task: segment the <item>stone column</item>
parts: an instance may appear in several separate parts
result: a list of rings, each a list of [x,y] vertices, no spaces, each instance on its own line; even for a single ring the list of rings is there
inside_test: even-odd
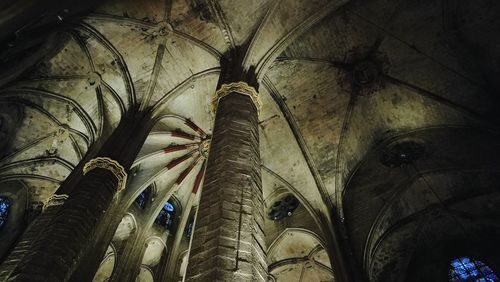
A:
[[[7,281],[68,281],[77,268],[82,257],[86,257],[91,251],[95,256],[102,257],[104,253],[96,252],[94,241],[101,241],[98,235],[103,233],[102,219],[109,209],[112,202],[116,202],[119,193],[125,186],[127,178],[127,173],[150,130],[148,126],[150,119],[149,114],[131,110],[128,115],[123,117],[118,126],[98,152],[96,157],[85,163],[83,167],[83,176],[74,183],[74,187],[66,194],[62,194],[53,205],[58,206],[47,222],[43,232],[36,237],[11,273]],[[65,191],[64,183],[57,191]],[[109,242],[101,242],[106,248]],[[80,170],[72,173],[82,173]]]
[[[15,246],[9,254],[2,263],[0,267],[0,281],[7,281],[9,277],[14,270],[17,266],[20,260],[30,249],[33,243],[39,235],[45,228],[50,221],[57,210],[56,199],[61,196],[55,194],[49,201],[45,208],[43,213],[39,215],[33,223],[29,225],[22,235],[20,237]],[[65,196],[63,195],[61,201]]]
[[[111,282],[134,281],[138,273],[146,248],[146,238],[151,234],[145,225],[140,223],[142,221],[138,221],[138,228],[136,233],[129,237],[125,243],[122,250],[122,254],[116,258],[115,265],[112,275],[109,280]],[[146,219],[142,219],[143,223]]]
[[[258,96],[254,88],[243,82],[223,84],[216,93],[214,100],[216,111],[215,123],[202,193],[195,227],[186,277],[186,281],[267,281],[266,250],[263,231],[263,202],[260,163],[258,117]]]

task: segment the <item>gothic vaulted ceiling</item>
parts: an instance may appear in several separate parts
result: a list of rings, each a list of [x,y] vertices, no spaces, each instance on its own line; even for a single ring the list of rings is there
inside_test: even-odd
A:
[[[181,127],[165,119],[190,120],[209,135],[214,117],[210,102],[218,80],[221,57],[235,46],[247,46],[244,67],[255,66],[260,82],[259,93],[263,106],[260,112],[260,135],[265,203],[271,205],[284,189],[298,198],[305,215],[280,228],[270,227],[268,242],[273,248],[274,275],[285,280],[290,271],[301,273],[302,281],[310,281],[312,274],[330,278],[329,259],[321,252],[330,228],[321,225],[334,211],[345,224],[354,258],[372,277],[379,279],[389,262],[384,256],[397,254],[404,238],[410,238],[423,224],[413,217],[433,204],[442,205],[446,200],[458,214],[441,220],[450,222],[471,212],[470,207],[491,201],[491,205],[497,205],[493,197],[486,199],[497,172],[498,117],[496,113],[498,86],[494,78],[500,71],[498,41],[498,7],[492,1],[424,0],[348,0],[219,1],[185,0],[159,1],[110,0],[95,7],[76,8],[78,16],[73,15],[72,7],[58,6],[40,17],[40,21],[51,23],[40,41],[25,46],[22,35],[7,42],[0,57],[3,63],[0,96],[0,181],[18,183],[29,192],[27,206],[46,202],[91,147],[104,139],[117,124],[124,112],[135,106],[154,108],[159,121],[156,133],[173,131]],[[483,186],[471,191],[453,184],[458,178],[449,175],[466,170],[460,177],[483,177]],[[151,135],[141,153],[143,157],[172,142],[171,138]],[[143,174],[138,173],[137,183],[151,180],[156,168],[166,161],[153,158],[141,167]],[[278,244],[287,236],[303,237],[300,252],[283,254],[290,246]],[[433,195],[416,193],[425,185],[435,187]],[[428,184],[419,184],[418,176],[426,174]],[[10,24],[11,31],[27,28],[15,23]],[[148,185],[137,184],[134,196]],[[316,222],[309,227],[300,220]],[[317,271],[303,272],[312,265]],[[298,256],[305,260],[285,261]],[[397,214],[402,209],[409,212]]]

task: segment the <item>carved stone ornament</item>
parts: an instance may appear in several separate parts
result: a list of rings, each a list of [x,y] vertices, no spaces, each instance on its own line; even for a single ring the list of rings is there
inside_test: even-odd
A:
[[[51,206],[58,206],[63,205],[65,201],[69,198],[69,195],[65,194],[59,194],[61,195],[55,194],[51,196],[48,201],[45,205],[44,208],[47,208]]]
[[[208,159],[208,154],[210,146],[210,139],[207,139],[202,141],[199,146],[199,151],[202,157],[206,159],[207,157]]]
[[[216,92],[212,100],[212,108],[215,113],[217,106],[220,99],[232,93],[237,93],[249,96],[251,98],[258,110],[261,108],[261,103],[256,90],[251,86],[250,86],[245,82],[235,82],[227,84],[223,84]]]
[[[84,175],[88,172],[96,168],[106,169],[112,172],[118,181],[118,186],[117,191],[120,191],[124,189],[127,181],[127,174],[124,168],[116,161],[106,157],[97,157],[87,162],[83,168],[83,173]]]

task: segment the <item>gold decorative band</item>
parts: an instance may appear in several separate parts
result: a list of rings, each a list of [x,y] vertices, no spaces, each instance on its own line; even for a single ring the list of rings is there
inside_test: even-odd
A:
[[[261,103],[257,92],[254,87],[250,86],[245,82],[235,82],[227,84],[223,84],[216,92],[212,100],[212,105],[214,113],[218,103],[220,99],[232,93],[237,93],[249,96],[251,98],[258,110],[261,108]]]
[[[114,174],[118,181],[117,191],[120,191],[124,189],[127,181],[127,174],[124,168],[116,161],[106,157],[98,157],[91,160],[84,165],[83,172],[84,176],[88,172],[96,168],[99,168],[108,170]]]
[[[44,209],[51,206],[58,206],[63,205],[65,201],[69,198],[69,195],[65,194],[59,194],[61,195],[55,194],[51,196],[46,204],[45,203]]]

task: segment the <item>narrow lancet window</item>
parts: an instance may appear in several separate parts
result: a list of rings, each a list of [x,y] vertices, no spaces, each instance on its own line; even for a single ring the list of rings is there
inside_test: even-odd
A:
[[[163,207],[156,219],[155,223],[166,228],[167,230],[171,230],[172,225],[175,212],[174,206],[169,202],[167,202]]]
[[[0,196],[0,228],[1,228],[5,225],[10,208],[11,204],[8,198]]]
[[[150,197],[151,193],[151,189],[152,188],[148,187],[137,197],[135,201],[139,206],[142,210],[143,209],[145,208],[148,201]]]

